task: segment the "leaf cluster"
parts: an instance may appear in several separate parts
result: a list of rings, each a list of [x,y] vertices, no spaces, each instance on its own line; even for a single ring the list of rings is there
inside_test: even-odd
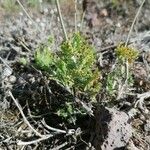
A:
[[[113,71],[108,74],[106,82],[106,89],[107,93],[111,96],[116,97],[116,95],[118,91],[120,84],[124,82],[126,78],[126,71],[124,65],[120,63],[120,62],[119,60],[119,64],[117,64],[115,68],[114,67]],[[133,79],[132,74],[133,73],[129,72],[128,77],[128,86],[132,86],[133,84]]]
[[[70,123],[76,124],[75,123],[77,119],[77,115],[80,114],[84,115],[84,111],[82,110],[80,110],[74,107],[71,102],[66,102],[65,105],[66,106],[61,108],[57,111],[57,115],[62,117],[68,121]]]
[[[118,44],[118,47],[116,49],[116,53],[119,59],[124,60],[122,61],[126,60],[130,63],[132,63],[138,56],[138,51],[130,47],[122,45],[121,43],[119,46]]]
[[[43,46],[38,49],[37,50],[35,54],[35,61],[37,66],[41,69],[49,73],[49,74],[51,78],[56,80],[66,87],[72,91],[75,91],[75,94],[79,93],[83,93],[87,95],[90,99],[96,95],[100,88],[99,81],[99,72],[97,68],[94,68],[95,61],[95,57],[94,50],[79,33],[75,33],[68,41],[63,42],[60,46],[61,49],[59,53],[52,53],[52,52],[48,46]]]

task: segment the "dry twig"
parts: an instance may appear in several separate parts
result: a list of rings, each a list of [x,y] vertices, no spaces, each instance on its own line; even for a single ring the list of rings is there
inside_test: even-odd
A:
[[[150,97],[150,91],[140,94],[137,94],[137,97],[138,99],[135,104],[134,107],[138,107],[137,106],[145,113],[148,113],[148,110],[144,108],[143,104],[144,106],[144,100]]]
[[[143,6],[145,2],[145,0],[143,0],[135,16],[133,21],[129,32],[128,35],[125,45],[126,47],[129,41],[129,39],[133,30],[134,25],[140,13]]]
[[[27,16],[32,22],[40,32],[41,32],[41,31],[38,25],[37,24],[31,17],[24,7],[20,1],[21,0],[16,0],[25,13]]]
[[[70,134],[74,134],[75,132],[75,130],[73,129],[68,129],[67,131],[59,129],[54,128],[47,125],[44,119],[43,118],[42,123],[44,126],[45,127],[50,130],[58,133]]]
[[[62,17],[62,13],[61,13],[59,0],[56,0],[56,5],[59,17],[61,24],[64,35],[66,40],[68,40],[68,38],[65,27]]]
[[[52,137],[54,136],[52,135],[45,135],[41,137],[41,138],[27,142],[19,140],[17,141],[17,145],[28,145],[35,144],[41,141],[43,141]]]
[[[75,32],[77,32],[77,0],[74,0],[75,10],[75,15],[74,13],[75,17]]]
[[[42,135],[34,129],[25,116],[20,105],[14,97],[11,92],[10,90],[9,92],[8,92],[10,96],[16,105],[20,112],[24,120],[24,121],[33,132],[40,137],[43,137],[43,135]]]

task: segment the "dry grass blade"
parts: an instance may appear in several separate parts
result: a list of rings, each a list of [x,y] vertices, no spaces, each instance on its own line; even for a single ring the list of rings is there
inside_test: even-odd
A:
[[[43,135],[42,135],[34,129],[25,116],[22,109],[20,105],[14,97],[12,93],[10,91],[8,92],[10,96],[16,105],[20,112],[24,120],[24,121],[33,132],[40,137],[43,137]]]
[[[56,5],[59,17],[61,24],[64,35],[66,40],[68,40],[68,38],[65,27],[62,17],[62,13],[61,13],[59,0],[56,0]]]
[[[126,47],[129,41],[129,39],[133,30],[134,25],[140,13],[143,6],[145,2],[145,0],[143,0],[137,12],[133,21],[129,32],[128,35],[125,45]]]
[[[19,140],[17,141],[17,145],[28,145],[35,144],[39,142],[43,141],[49,138],[53,137],[53,135],[45,135],[40,138],[32,141],[27,142]]]
[[[65,134],[69,133],[70,134],[74,134],[75,130],[73,129],[68,129],[67,131],[59,129],[54,128],[47,125],[44,119],[43,118],[42,123],[44,126],[45,127],[50,130],[58,133],[64,133]]]
[[[22,4],[19,0],[16,0],[25,13],[27,16],[33,23],[40,32],[41,32],[40,28],[39,27],[36,23],[31,17]]]

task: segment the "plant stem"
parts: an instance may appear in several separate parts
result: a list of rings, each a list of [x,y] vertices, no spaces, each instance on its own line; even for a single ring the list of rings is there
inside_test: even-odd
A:
[[[81,22],[80,31],[82,31],[84,19],[85,15],[85,10],[82,15]]]
[[[129,41],[129,39],[133,30],[134,25],[136,21],[143,6],[145,2],[145,0],[143,0],[135,16],[133,21],[129,32],[128,35],[125,45],[126,47]],[[124,83],[121,88],[121,90],[120,90],[118,95],[117,98],[117,99],[121,99],[120,98],[123,93],[124,88],[125,88],[128,83],[129,73],[129,63],[127,59],[125,63],[127,64],[125,64],[126,72],[126,78]]]
[[[75,32],[77,32],[77,0],[74,0],[75,6],[75,15],[74,13],[75,17]]]
[[[31,17],[24,7],[20,1],[21,0],[16,0],[20,6],[27,16],[32,22],[36,27],[38,31],[39,30],[41,33],[41,30],[37,24]]]
[[[65,40],[68,40],[68,38],[64,24],[62,17],[62,14],[60,8],[60,4],[59,0],[56,0],[56,5],[59,17],[61,24],[62,28],[65,38]]]
[[[143,0],[135,16],[133,21],[129,32],[128,35],[125,45],[126,47],[129,41],[129,39],[133,30],[134,25],[138,17],[143,6],[145,2],[145,0]]]

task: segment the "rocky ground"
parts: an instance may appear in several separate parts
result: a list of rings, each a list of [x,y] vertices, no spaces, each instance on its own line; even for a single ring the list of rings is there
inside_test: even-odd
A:
[[[49,81],[47,76],[33,65],[34,61],[33,59],[35,51],[39,46],[51,37],[55,39],[52,47],[53,51],[59,51],[58,47],[64,38],[55,3],[43,3],[37,7],[29,6],[23,1],[22,2],[31,18],[21,9],[9,12],[2,4],[0,9],[2,13],[0,20],[0,149],[28,149],[26,150],[35,149],[75,149],[80,150],[84,149],[111,150],[119,149],[136,150],[148,150],[150,146],[150,104],[149,100],[150,94],[150,66],[150,17],[150,2],[146,1],[141,10],[137,20],[134,25],[133,31],[130,37],[128,45],[136,48],[139,52],[139,56],[132,66],[132,74],[134,81],[132,87],[118,100],[114,100],[113,105],[109,103],[109,98],[105,92],[104,86],[98,96],[98,106],[93,105],[93,115],[77,116],[77,124],[69,124],[56,115],[53,111],[57,107],[62,103],[64,97],[68,95],[67,91],[53,81]],[[77,9],[75,12],[74,1],[64,1],[61,4],[62,13],[68,35],[75,31],[75,24],[74,15],[77,14],[77,20],[76,25],[77,29],[85,36],[89,43],[95,47],[95,53],[97,53],[98,65],[101,71],[102,79],[105,80],[105,76],[109,73],[115,63],[116,58],[114,51],[118,44],[121,42],[125,43],[132,23],[141,3],[139,0],[127,1],[118,0],[113,1],[88,0],[83,2],[77,0]],[[83,10],[86,13],[82,19]]]

